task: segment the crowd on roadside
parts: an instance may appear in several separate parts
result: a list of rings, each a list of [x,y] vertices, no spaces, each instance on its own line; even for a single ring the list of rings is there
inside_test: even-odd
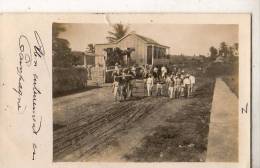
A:
[[[172,99],[178,99],[182,97],[189,98],[194,93],[195,78],[194,74],[186,72],[182,69],[178,68],[175,68],[170,71],[166,66],[150,66],[146,65],[148,66],[143,66],[142,71],[142,77],[144,84],[145,96],[166,96]],[[120,69],[116,63],[115,69],[112,75],[113,79],[113,86],[112,92],[114,96],[115,101],[120,101],[124,100],[128,97],[133,97],[133,90],[136,84],[136,77],[137,73],[135,67],[127,68]]]

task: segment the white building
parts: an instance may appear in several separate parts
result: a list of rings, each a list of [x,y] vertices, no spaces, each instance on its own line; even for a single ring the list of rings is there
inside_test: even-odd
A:
[[[169,57],[166,57],[168,56],[170,47],[160,44],[152,39],[145,37],[135,33],[136,32],[133,32],[126,35],[117,41],[112,43],[96,44],[95,47],[95,64],[99,66],[105,66],[105,64],[106,54],[105,49],[109,50],[117,47],[124,50],[128,48],[132,48],[135,50],[131,53],[130,57],[132,63],[133,62],[139,65],[151,64],[154,65],[164,65],[169,64]]]

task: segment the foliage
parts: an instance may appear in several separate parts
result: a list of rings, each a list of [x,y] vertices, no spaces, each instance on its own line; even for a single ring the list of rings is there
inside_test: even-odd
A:
[[[87,75],[88,77],[87,69],[85,68],[74,68],[72,67],[68,68],[54,67],[53,70],[53,96],[56,97],[56,96],[64,94],[64,93],[80,89],[82,89],[86,88],[87,84]]]
[[[129,48],[125,50],[121,50],[121,49],[117,47],[118,48],[109,49],[105,49],[106,53],[107,51],[107,56],[106,65],[109,66],[113,66],[117,63],[121,65],[125,65],[125,63],[123,59],[123,56],[127,55],[128,59],[130,59],[130,54],[135,50],[131,48]],[[126,64],[128,64],[127,62]]]
[[[59,39],[59,34],[62,32],[66,31],[65,26],[64,28],[61,24],[55,23],[53,24],[52,33],[52,48],[53,66],[56,67],[70,67],[72,66],[72,62],[71,49],[69,48],[69,44],[68,40],[60,38]]]
[[[211,46],[209,50],[210,52],[210,56],[211,60],[215,60],[217,58],[218,54],[218,50],[213,46]]]
[[[54,40],[53,41],[53,66],[56,67],[71,67],[72,65],[72,59],[73,59],[71,55],[71,49],[67,46],[69,46],[69,42],[67,40],[59,38],[58,38]]]
[[[60,33],[66,31],[65,27],[61,26],[61,24],[57,23],[53,23],[52,32],[52,37],[53,39],[57,38]]]
[[[197,56],[185,56],[182,54],[180,55],[171,55],[169,56],[170,60],[170,63],[173,64],[200,64],[206,61],[207,60],[205,56],[201,55]]]
[[[79,65],[84,65],[84,59],[85,53],[80,51],[72,51],[72,65],[76,66]]]
[[[129,27],[127,26],[122,25],[124,24],[119,23],[118,24],[114,24],[112,27],[113,29],[112,31],[108,31],[109,36],[107,37],[106,37],[109,42],[114,42],[120,39],[125,36],[129,29]]]
[[[88,44],[87,52],[90,53],[95,53],[95,49],[94,44]]]
[[[228,62],[230,63],[236,61],[237,61],[236,55],[237,56],[238,56],[238,52],[239,48],[237,47],[239,47],[238,43],[234,43],[233,45],[229,45],[225,42],[221,42],[219,46],[219,47],[218,51],[214,46],[212,46],[209,48],[210,54],[210,59],[213,61],[215,61],[217,57],[222,57],[224,62]]]
[[[229,50],[229,49],[227,45],[225,42],[221,42],[220,44],[219,53],[220,56],[227,57]]]

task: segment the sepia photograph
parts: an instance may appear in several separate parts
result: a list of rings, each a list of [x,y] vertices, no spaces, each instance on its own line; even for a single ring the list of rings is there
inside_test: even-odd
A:
[[[25,5],[26,12],[7,11],[0,15],[0,63],[2,71],[0,78],[1,88],[0,109],[0,150],[0,167],[7,168],[25,167],[30,168],[81,168],[85,167],[98,168],[238,168],[259,168],[259,121],[258,104],[260,63],[259,50],[259,2],[242,0],[218,1],[213,3],[209,0],[188,2],[173,0],[162,3],[156,0],[150,2],[136,1],[113,2],[105,1],[101,3],[97,0],[90,3],[85,1],[49,5],[49,11],[40,2],[38,12],[32,4],[22,2],[18,7]],[[64,9],[59,11],[55,7]]]
[[[127,23],[123,20],[115,23],[67,23],[53,22],[52,27],[52,86],[53,108],[53,162],[60,162],[239,162],[239,155],[238,127],[239,104],[239,24],[185,24],[153,23],[153,19],[148,23]]]

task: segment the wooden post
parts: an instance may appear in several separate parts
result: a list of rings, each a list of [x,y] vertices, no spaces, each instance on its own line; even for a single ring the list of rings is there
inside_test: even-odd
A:
[[[87,68],[87,55],[84,55],[83,57],[84,63],[84,67]]]
[[[152,66],[154,63],[154,45],[152,45]]]
[[[104,56],[104,64],[103,77],[103,84],[106,83],[106,68],[107,70],[106,61],[106,56]]]

